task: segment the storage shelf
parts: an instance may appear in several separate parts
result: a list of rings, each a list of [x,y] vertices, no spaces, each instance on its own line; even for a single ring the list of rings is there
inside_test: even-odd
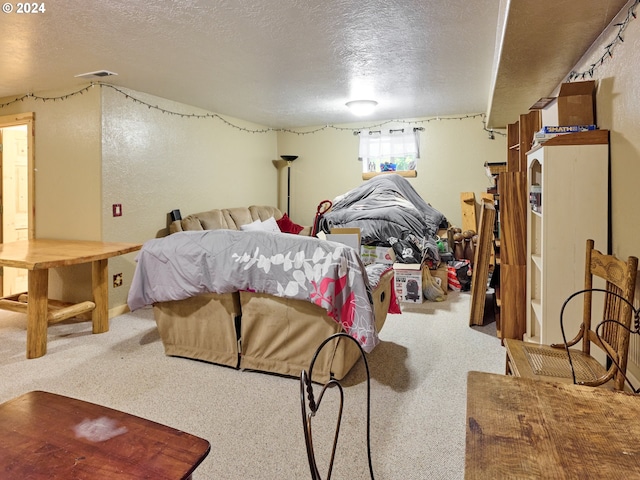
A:
[[[529,149],[535,133],[541,129],[541,110],[532,110],[527,113],[520,115],[517,121],[507,125],[507,170],[500,175],[499,184],[500,200],[499,211],[500,233],[502,242],[500,275],[503,293],[501,338],[521,339],[526,331],[526,321],[524,312],[527,307],[527,265],[529,261],[526,247],[528,204],[526,200],[528,194],[526,150]]]
[[[538,323],[542,323],[539,321],[542,317],[542,307],[540,299],[532,299],[531,302],[531,307],[535,315],[536,319],[537,321],[538,319]]]
[[[538,254],[533,254],[532,253],[531,258],[536,267],[540,270],[542,270],[542,256]]]
[[[593,239],[598,249],[606,252],[608,248],[608,180],[609,157],[608,144],[602,144],[602,139],[608,138],[608,132],[601,132],[588,138],[592,140],[587,144],[579,144],[579,138],[570,138],[571,134],[564,135],[562,141],[557,145],[547,143],[528,152],[528,191],[532,185],[540,186],[542,213],[529,208],[527,215],[527,253],[530,260],[527,266],[527,278],[526,339],[544,344],[562,343],[562,331],[560,325],[560,312],[567,297],[584,287],[584,269],[585,247],[587,239]],[[582,317],[581,302],[570,302],[564,313],[565,330],[571,336],[578,330]]]

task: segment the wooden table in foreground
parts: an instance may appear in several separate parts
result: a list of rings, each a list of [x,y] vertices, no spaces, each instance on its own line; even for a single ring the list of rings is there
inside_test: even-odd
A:
[[[47,327],[49,323],[55,323],[91,311],[93,333],[103,333],[109,330],[108,311],[108,258],[139,250],[142,244],[107,242],[41,239],[36,239],[0,244],[0,266],[28,269],[28,295],[23,295],[0,299],[0,308],[27,314],[27,358],[36,358],[45,355],[47,346]],[[48,302],[48,269],[86,263],[92,263],[92,300],[72,305],[64,305],[59,302]]]
[[[507,478],[530,479],[599,479],[640,478],[640,396],[605,389],[549,382],[519,377],[476,372],[468,372],[465,479],[492,479]]]
[[[178,480],[191,478],[191,474],[210,452],[210,445],[208,441],[190,434],[126,413],[68,397],[35,390],[0,405],[0,478],[11,480],[31,479],[66,480],[84,479],[99,480],[150,479],[159,480]]]

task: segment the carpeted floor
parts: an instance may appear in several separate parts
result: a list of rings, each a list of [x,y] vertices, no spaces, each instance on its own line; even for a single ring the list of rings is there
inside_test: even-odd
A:
[[[108,334],[92,335],[90,323],[60,324],[49,327],[48,354],[38,359],[26,360],[26,315],[0,312],[0,401],[5,401],[32,390],[43,390],[79,398],[141,416],[205,438],[211,443],[211,452],[192,477],[196,480],[220,479],[293,480],[309,478],[301,421],[299,384],[296,379],[231,369],[196,361],[165,356],[150,308],[113,318]],[[469,370],[504,373],[504,351],[496,337],[494,323],[481,327],[468,327],[470,294],[451,292],[445,302],[403,306],[403,315],[389,315],[380,335],[382,342],[368,357],[372,378],[372,457],[376,479],[462,479],[464,475],[466,374]],[[368,477],[364,423],[365,387],[363,366],[360,362],[347,377],[345,416],[333,478],[354,480]],[[329,411],[336,404],[328,397],[313,425],[317,451],[327,452],[335,417]]]

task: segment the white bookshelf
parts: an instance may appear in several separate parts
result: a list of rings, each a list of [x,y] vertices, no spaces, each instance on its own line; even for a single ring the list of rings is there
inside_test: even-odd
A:
[[[547,344],[563,342],[560,324],[560,311],[565,298],[584,287],[585,250],[586,240],[590,238],[594,240],[595,248],[606,254],[608,250],[608,205],[609,165],[608,131],[599,131],[559,136],[528,152],[528,186],[540,185],[541,210],[536,212],[529,206],[527,217],[527,275],[526,292],[527,304],[525,341]],[[569,303],[564,315],[565,331],[569,340],[575,335],[582,320],[582,298],[576,298]]]

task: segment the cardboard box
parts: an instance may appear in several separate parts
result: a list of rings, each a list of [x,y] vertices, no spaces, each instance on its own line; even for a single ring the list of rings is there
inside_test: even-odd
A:
[[[330,233],[332,234],[326,234],[326,240],[328,241],[337,242],[353,248],[360,254],[360,249],[359,236],[355,234],[342,233],[338,234]]]
[[[383,247],[366,245],[362,245],[361,250],[361,258],[364,264],[367,265],[374,263],[378,263],[392,265],[395,261],[395,254],[392,248],[388,247]]]
[[[596,83],[593,79],[589,81],[565,83],[561,85],[560,91],[557,104],[558,110],[558,122],[559,126],[579,125],[597,125],[596,118]]]
[[[338,242],[351,247],[355,249],[360,255],[360,245],[361,233],[360,228],[336,228],[331,230],[331,234],[324,234],[324,238],[328,241]]]
[[[360,244],[361,236],[361,229],[357,227],[355,228],[332,228],[330,232],[337,235],[344,234],[348,234],[357,235],[358,243],[359,244]]]
[[[422,264],[411,264],[393,263],[394,275],[394,285],[397,298],[400,302],[419,303],[423,303],[424,299],[422,289]]]

